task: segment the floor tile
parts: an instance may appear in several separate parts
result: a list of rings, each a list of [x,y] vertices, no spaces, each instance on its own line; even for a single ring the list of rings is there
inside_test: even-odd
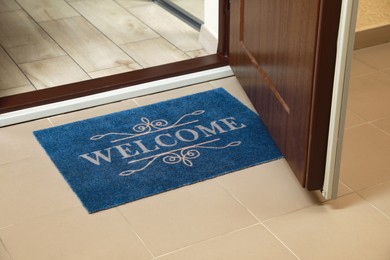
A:
[[[85,71],[90,72],[119,66],[131,64],[135,62],[118,47],[84,19],[80,17],[74,17],[56,21],[42,23],[41,25],[62,47]]]
[[[0,165],[0,207],[2,210],[2,214],[0,214],[0,227],[4,227],[22,222],[45,215],[63,211],[63,210],[80,205],[79,201],[58,171],[46,155],[32,157],[13,163]]]
[[[0,47],[0,90],[4,90],[5,89],[26,86],[31,84],[28,80],[8,55],[3,48]]]
[[[86,212],[83,208],[78,207],[60,213],[46,216],[27,223],[14,226],[0,230],[0,235],[13,260],[36,259],[76,260],[91,259],[98,260],[100,259],[105,260],[109,259],[116,260],[131,259],[144,260],[151,259],[151,256],[120,214],[115,210],[109,210],[89,215]]]
[[[390,221],[368,203],[355,194],[351,194],[325,203],[322,205],[316,205],[266,222],[265,225],[302,260],[341,259],[371,259],[382,260],[389,259],[390,253],[389,243],[390,239]]]
[[[265,220],[307,207],[320,202],[317,196],[311,192],[309,192],[302,188],[285,160],[281,159],[273,162],[253,167],[217,178],[217,181],[230,193],[236,198],[256,216],[259,220]]]
[[[117,112],[137,107],[137,105],[134,101],[130,100],[125,100],[127,101],[117,102],[113,103],[92,108],[82,110],[65,114],[55,116],[50,118],[50,122],[56,126],[77,121],[83,120],[94,117],[105,115],[111,113]]]
[[[345,123],[345,128],[349,128],[364,124],[364,123],[368,123],[367,121],[360,116],[349,109],[347,109]]]
[[[385,181],[390,180],[390,136],[372,125],[364,125],[345,130],[343,145],[340,174],[341,181],[351,188],[355,191],[385,182]]]
[[[206,56],[210,54],[205,51],[207,50],[201,49],[202,50],[197,50],[185,52],[187,53],[185,54],[192,58],[194,58]]]
[[[353,190],[340,181],[339,180],[338,189],[338,197],[339,197],[349,194],[353,192]],[[321,191],[317,191],[315,192],[319,192]],[[323,203],[325,201],[324,199]]]
[[[3,260],[12,260],[8,252],[3,243],[1,239],[0,240],[0,259]]]
[[[365,199],[386,215],[390,220],[390,182],[386,182],[376,186],[359,191],[358,193]]]
[[[53,87],[81,81],[89,80],[90,78],[70,57],[66,56],[61,56],[63,57],[58,57],[44,60],[21,64],[19,65],[25,74],[37,89],[41,89]]]
[[[115,2],[116,2],[125,8],[127,8],[141,6],[154,4],[152,0],[119,0],[115,0]]]
[[[352,62],[350,77],[356,77],[372,73],[377,72],[377,69],[374,68],[368,65],[367,65],[360,61],[353,57]]]
[[[387,44],[383,44],[358,50],[354,51],[354,57],[360,61],[368,65],[377,69],[383,69],[390,68],[390,43],[385,43]]]
[[[138,19],[132,15],[122,7],[113,1],[104,1],[85,0],[72,2],[70,4],[92,24],[102,32],[116,44],[122,44],[140,41],[158,37],[159,35],[157,34]]]
[[[3,12],[7,12],[16,10],[20,9],[20,6],[14,1],[16,0],[4,0],[0,1],[0,13]]]
[[[390,69],[387,69],[385,70],[382,71],[390,75]]]
[[[161,260],[200,260],[214,260],[218,259],[229,260],[235,260],[240,259],[247,260],[270,259],[281,259],[285,260],[290,259],[298,259],[260,224],[255,226],[220,237],[198,244],[189,247],[156,259]]]
[[[214,89],[214,87],[208,83],[200,83],[202,84],[198,84],[173,90],[145,96],[133,99],[137,102],[135,103],[139,104],[141,106],[152,104],[158,102],[181,97],[188,95],[194,94],[205,91]]]
[[[146,6],[136,7],[128,9],[131,13],[137,17],[159,34],[170,42],[184,52],[189,51],[195,50],[202,49],[202,47],[198,41],[199,32],[194,29],[188,25],[182,22],[179,19],[157,5],[148,5]]]
[[[390,134],[390,118],[385,118],[387,119],[384,119],[373,122],[374,125],[385,131]]]
[[[142,67],[138,64],[134,62],[134,63],[127,65],[120,66],[107,69],[100,70],[91,72],[88,73],[91,78],[97,78],[109,76],[118,74],[132,71],[140,69],[142,69]]]
[[[121,206],[119,209],[155,256],[157,256],[221,235],[228,233],[232,231],[252,225],[258,222],[252,216],[223,189],[213,179],[181,188]]]
[[[0,90],[0,97],[2,97],[14,95],[27,92],[33,91],[37,90],[31,85],[27,85],[27,86],[11,88],[9,89]]]
[[[0,43],[7,51],[16,63],[21,63],[56,57],[65,55],[64,51],[59,46],[22,10],[4,13],[0,13]],[[9,26],[11,24],[14,26]]]
[[[363,118],[368,121],[372,121],[386,117],[390,117],[390,76],[382,72],[371,74],[351,79],[348,100],[348,108]]]
[[[189,1],[187,0],[171,0],[171,2],[172,2],[187,12],[196,17],[202,21],[204,20],[204,0]]]
[[[39,154],[43,155],[44,153],[35,138],[32,132],[36,130],[47,128],[52,126],[47,119],[43,119],[22,124],[4,127],[0,128],[0,147],[4,148],[0,150],[0,165],[21,160]]]
[[[27,0],[16,0],[23,8],[25,10],[30,14],[37,23],[42,22],[61,19],[77,16],[80,15],[71,7],[69,5],[66,1],[62,0],[49,1],[45,0],[33,0],[35,1]]]
[[[173,45],[166,40],[162,38],[154,38],[156,39],[146,40],[142,41],[133,43],[129,43],[121,46],[134,60],[144,68],[146,68],[189,59],[190,57],[185,54]]]

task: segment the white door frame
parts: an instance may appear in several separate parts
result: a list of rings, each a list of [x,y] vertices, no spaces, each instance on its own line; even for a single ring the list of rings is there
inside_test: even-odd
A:
[[[339,182],[341,156],[344,131],[348,92],[350,72],[355,35],[355,31],[358,6],[358,0],[343,0],[341,9],[339,33],[338,36],[337,51],[333,89],[332,100],[330,123],[329,129],[328,144],[326,163],[325,178],[322,193],[325,199],[333,199],[337,197],[338,184]]]

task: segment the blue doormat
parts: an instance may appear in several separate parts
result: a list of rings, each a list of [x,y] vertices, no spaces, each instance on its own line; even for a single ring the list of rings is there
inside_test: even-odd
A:
[[[50,128],[33,132],[35,136],[81,201],[90,214],[95,212],[187,185],[266,162],[281,158],[281,154],[258,116],[223,89],[216,89],[163,102]]]

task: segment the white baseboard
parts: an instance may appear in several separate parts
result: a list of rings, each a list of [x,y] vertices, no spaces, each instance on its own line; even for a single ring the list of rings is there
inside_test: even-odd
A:
[[[2,114],[0,116],[0,127],[19,123],[69,112],[119,101],[164,91],[170,90],[217,79],[235,75],[229,66],[217,68],[203,71],[164,79],[137,85],[92,95],[54,103],[39,106]]]
[[[208,53],[213,54],[217,52],[218,42],[218,40],[205,25],[204,23],[201,27],[199,35],[199,42]]]

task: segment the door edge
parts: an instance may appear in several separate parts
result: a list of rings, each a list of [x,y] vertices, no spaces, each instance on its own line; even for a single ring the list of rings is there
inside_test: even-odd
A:
[[[332,99],[332,104],[330,121],[325,174],[324,182],[322,190],[322,194],[325,199],[333,199],[337,197],[338,186],[340,173],[340,168],[345,122],[347,98],[348,98],[349,82],[353,49],[355,37],[355,31],[358,7],[358,0],[351,1],[343,1],[341,13],[337,58],[336,59],[336,69]]]

